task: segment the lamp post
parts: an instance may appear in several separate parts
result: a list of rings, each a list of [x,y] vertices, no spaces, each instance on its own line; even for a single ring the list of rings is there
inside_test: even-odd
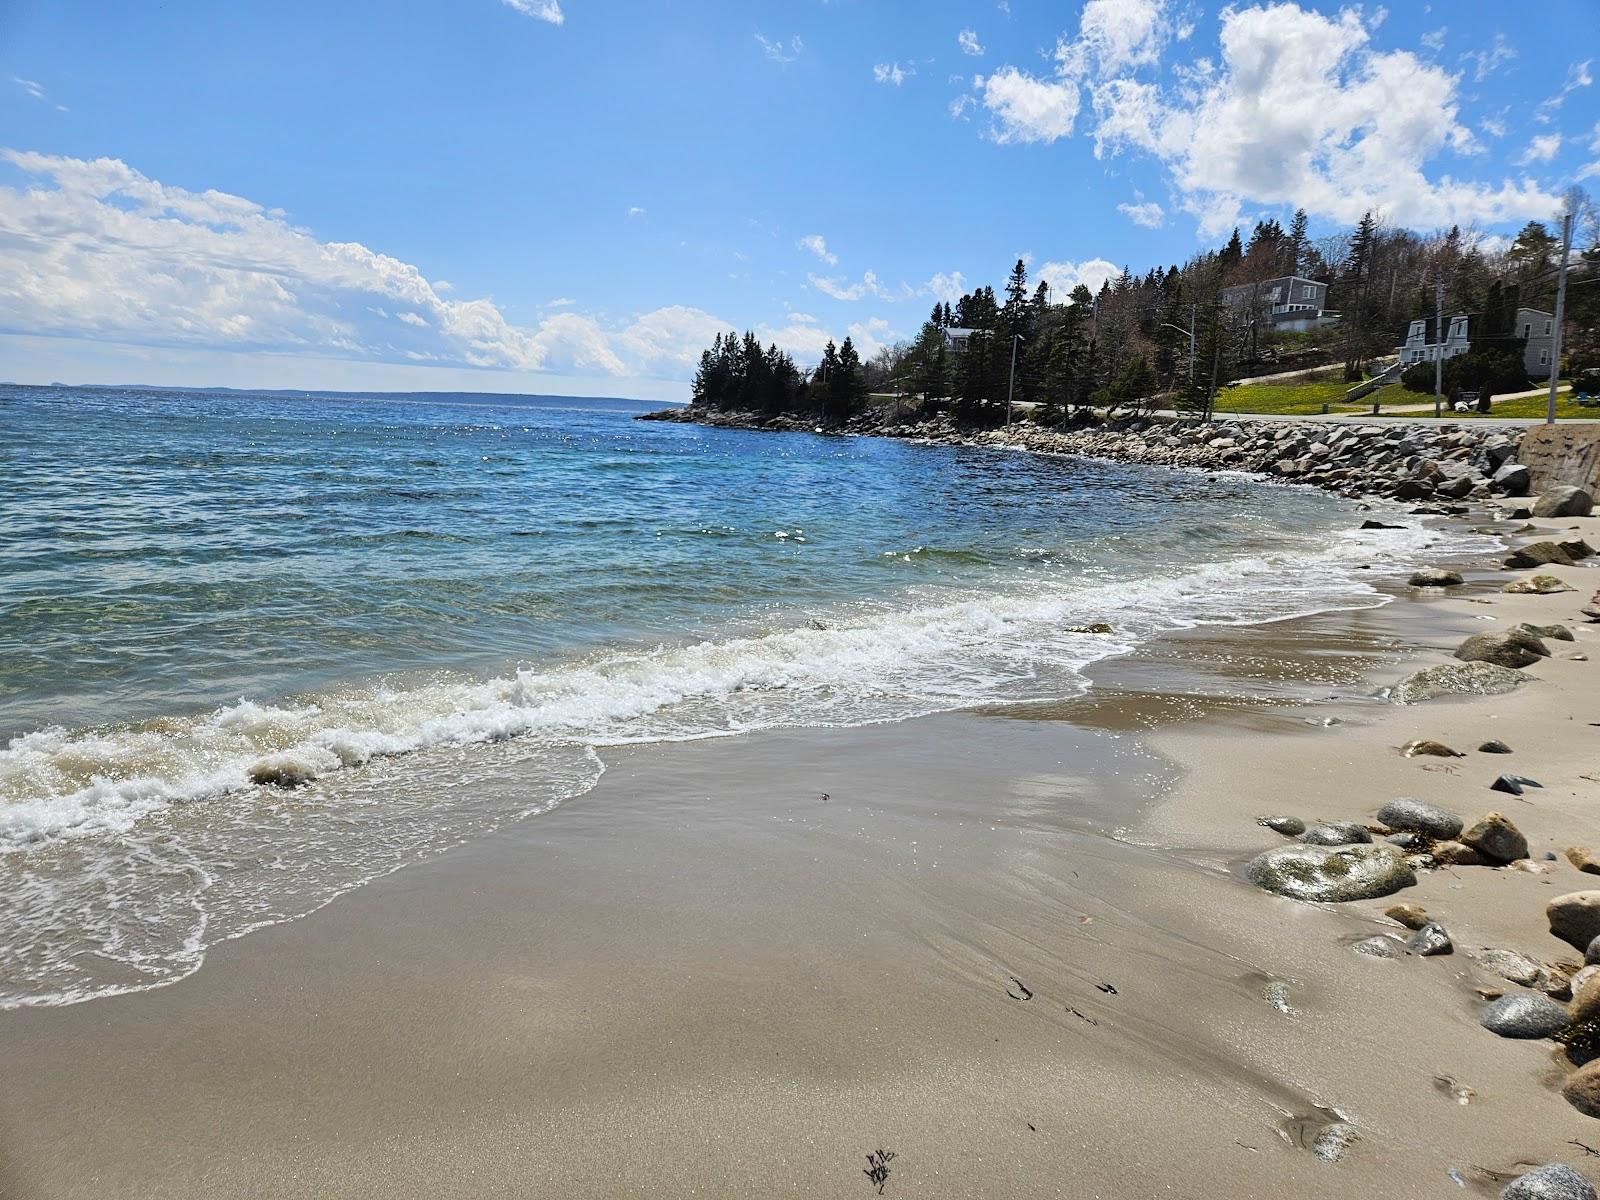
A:
[[[1196,333],[1195,329],[1197,305],[1191,302],[1191,317],[1190,326],[1187,330],[1168,322],[1159,322],[1161,326],[1175,330],[1188,338],[1190,350],[1189,359],[1189,381],[1192,390],[1195,384]]]
[[[1563,234],[1554,317],[1546,423],[1552,425],[1556,422],[1557,398],[1559,384],[1562,331],[1574,216],[1570,203],[1563,219]]]
[[[1018,343],[1026,340],[1019,334],[1014,334],[1012,347],[1010,371],[1008,386],[1007,415],[1006,422],[1007,427],[1011,426],[1012,420],[1016,356]]]

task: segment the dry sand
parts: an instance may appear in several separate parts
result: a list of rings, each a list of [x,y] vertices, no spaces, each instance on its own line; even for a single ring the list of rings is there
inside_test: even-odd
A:
[[[1381,901],[1327,908],[1273,898],[1242,882],[1241,863],[1279,839],[1253,822],[1267,812],[1362,820],[1399,794],[1435,801],[1471,819],[1498,807],[1528,834],[1535,855],[1600,836],[1600,628],[1574,622],[1600,571],[1563,568],[1582,591],[1547,597],[1501,595],[1505,573],[1480,572],[1458,596],[1408,595],[1385,609],[1178,637],[1098,668],[1093,694],[1052,708],[957,714],[866,729],[787,732],[616,753],[600,786],[568,805],[363,888],[308,918],[219,947],[190,979],[155,992],[0,1016],[0,1197],[871,1197],[865,1155],[893,1151],[884,1195],[908,1197],[1421,1197],[1490,1195],[1521,1165],[1562,1159],[1600,1176],[1575,1140],[1600,1148],[1600,1127],[1561,1100],[1553,1043],[1504,1041],[1479,1028],[1472,985],[1492,982],[1464,955],[1382,961],[1352,953],[1348,943],[1388,926]],[[1538,872],[1478,867],[1428,873],[1398,898],[1426,905],[1465,947],[1503,945],[1546,959],[1573,956],[1544,929],[1544,901],[1592,880],[1561,860]],[[1527,672],[1539,681],[1508,697],[1389,706],[1369,694],[1474,632],[1523,620],[1571,622],[1579,639]],[[1470,749],[1489,736],[1511,743],[1513,756],[1406,760],[1395,748],[1420,736]],[[1361,1138],[1335,1163],[1304,1148],[1324,1122],[1343,1118]],[[1547,785],[1518,800],[1486,788],[1508,768]],[[1288,984],[1289,1014],[1264,997],[1270,980]]]

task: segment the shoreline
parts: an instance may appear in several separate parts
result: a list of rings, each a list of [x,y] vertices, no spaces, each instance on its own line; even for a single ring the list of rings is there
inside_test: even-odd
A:
[[[1480,572],[1454,594],[1406,593],[1389,605],[1257,626],[1190,629],[1091,668],[1091,692],[1047,709],[966,712],[847,730],[797,730],[627,749],[589,795],[353,892],[312,916],[213,949],[206,967],[172,987],[65,1008],[0,1013],[0,1040],[20,1082],[0,1104],[0,1195],[326,1195],[688,1195],[735,1185],[769,1195],[861,1195],[860,1159],[879,1148],[895,1152],[886,1195],[1217,1195],[1432,1195],[1487,1191],[1521,1165],[1582,1159],[1590,1121],[1548,1090],[1549,1043],[1504,1041],[1477,1027],[1470,987],[1487,985],[1464,949],[1481,942],[1559,958],[1541,919],[1543,893],[1580,888],[1584,877],[1563,860],[1544,873],[1483,866],[1428,873],[1392,899],[1325,907],[1267,896],[1239,877],[1247,857],[1280,841],[1254,821],[1269,812],[1361,821],[1396,794],[1437,799],[1470,819],[1501,801],[1540,851],[1600,834],[1581,802],[1594,742],[1572,737],[1590,666],[1561,657],[1529,669],[1543,681],[1507,696],[1388,706],[1369,697],[1413,661],[1438,660],[1483,618],[1567,620],[1588,594],[1499,595],[1500,572]],[[1416,736],[1457,740],[1484,726],[1515,746],[1509,762],[1547,785],[1517,801],[1486,790],[1477,760],[1401,759],[1394,747]],[[1461,948],[1447,958],[1366,959],[1348,944],[1385,926],[1384,906],[1415,899],[1446,922]],[[1343,1123],[1359,1138],[1333,1163],[1308,1148]],[[200,1131],[177,1155],[149,1151],[171,1127]],[[1275,981],[1288,987],[1285,1014],[1264,993]],[[1581,652],[1600,627],[1573,625]]]

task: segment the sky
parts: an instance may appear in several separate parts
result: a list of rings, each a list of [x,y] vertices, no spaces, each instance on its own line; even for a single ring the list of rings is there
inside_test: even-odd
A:
[[[1507,3],[1195,3],[1188,0],[906,0],[706,0],[281,0],[271,5],[0,0],[0,377],[11,381],[368,390],[465,390],[684,399],[700,351],[719,330],[750,328],[809,364],[828,340],[852,336],[865,355],[915,332],[935,302],[1002,279],[1019,256],[1056,290],[1179,261],[1259,219],[1308,210],[1314,235],[1336,231],[1370,210],[1422,232],[1459,224],[1496,239],[1556,212],[1560,191],[1578,181],[1600,192],[1600,6],[1593,0],[1547,0],[1529,22]]]

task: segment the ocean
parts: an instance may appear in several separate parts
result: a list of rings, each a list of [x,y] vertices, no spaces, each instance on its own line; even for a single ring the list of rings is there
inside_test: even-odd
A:
[[[868,438],[769,434],[632,420],[652,406],[633,401],[482,395],[370,395],[0,387],[0,923],[0,1007],[68,1003],[171,983],[198,968],[209,945],[312,912],[343,892],[513,820],[533,818],[593,787],[615,745],[728,736],[777,727],[861,725],[962,708],[1080,696],[1088,665],[1176,628],[1258,622],[1385,602],[1372,582],[1449,550],[1435,528],[1361,531],[1355,504],[1320,492],[1230,476]]]

